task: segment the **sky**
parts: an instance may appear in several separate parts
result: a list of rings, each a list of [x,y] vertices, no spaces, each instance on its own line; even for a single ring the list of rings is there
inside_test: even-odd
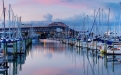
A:
[[[33,23],[34,22],[38,22],[49,21],[47,22],[56,21],[62,21],[68,24],[68,25],[72,24],[73,25],[82,25],[84,21],[84,16],[86,20],[86,17],[88,14],[89,16],[89,21],[93,22],[94,14],[94,9],[96,14],[99,10],[100,7],[100,14],[103,8],[104,20],[108,20],[109,7],[110,9],[110,15],[109,19],[111,22],[115,20],[119,20],[120,12],[120,0],[3,0],[5,1],[6,13],[7,15],[8,13],[8,7],[10,3],[12,7],[13,12],[14,10],[14,14],[15,14],[22,17],[22,21],[25,22],[29,22]],[[2,0],[0,0],[0,16],[2,13]],[[7,20],[8,16],[8,14],[6,17]],[[38,24],[43,24],[44,23],[40,23]],[[98,17],[95,19],[99,19]],[[39,23],[35,23],[37,24]]]

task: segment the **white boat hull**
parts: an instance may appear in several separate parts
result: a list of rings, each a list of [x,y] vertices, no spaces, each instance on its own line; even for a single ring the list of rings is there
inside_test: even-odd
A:
[[[78,40],[80,41],[76,41],[75,46],[80,47],[82,47],[82,41]]]
[[[107,54],[118,54],[116,55],[120,54],[121,56],[121,50],[113,50],[115,51],[111,50],[107,50]]]

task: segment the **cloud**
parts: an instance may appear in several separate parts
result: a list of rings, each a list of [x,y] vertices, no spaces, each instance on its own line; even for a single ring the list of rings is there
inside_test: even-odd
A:
[[[46,4],[46,5],[58,3],[61,1],[58,0],[36,0],[34,1],[42,4]]]
[[[110,7],[110,18],[113,20],[118,20],[119,18],[120,13],[121,14],[120,10],[121,12],[121,7],[119,3],[107,2],[109,3],[103,3],[104,8],[107,9],[105,8],[109,9]]]
[[[82,25],[83,25],[84,20],[84,16],[86,18],[87,15],[83,13],[81,14],[75,15],[77,14],[70,16],[72,17],[68,17],[64,19],[61,19],[57,18],[52,20],[57,22],[59,22],[57,21],[62,22],[69,26],[70,28],[80,30]],[[89,17],[90,20],[88,21],[91,22],[92,21],[92,17]],[[84,21],[87,22],[87,21],[88,20]],[[86,24],[88,23],[84,23]],[[86,26],[87,26],[88,25],[86,25]]]
[[[19,0],[17,4],[18,5],[22,5],[27,4],[28,5],[39,4],[50,5],[56,3],[60,2],[58,1],[60,0]]]
[[[98,3],[97,3],[93,1],[89,2],[91,1],[85,0],[87,1],[81,0],[19,0],[19,1],[16,5],[16,6],[23,5],[33,5],[37,4],[40,5],[44,5],[48,6],[55,5],[65,6],[71,8],[75,8],[84,7],[82,8],[87,7],[91,5],[92,7],[92,5],[97,6]]]
[[[52,15],[48,13],[49,14],[44,15],[43,18],[47,21],[52,21],[53,15]]]
[[[55,20],[56,18],[60,18],[60,20],[68,21],[66,20],[70,21],[70,22],[70,24],[74,24],[76,22],[80,22],[80,23],[77,24],[80,24],[83,19],[84,18],[83,14],[84,12],[86,17],[86,15],[93,16],[94,10],[94,9],[98,10],[98,8],[104,9],[106,17],[107,19],[108,9],[109,8],[111,8],[111,13],[110,18],[114,19],[115,16],[115,19],[119,19],[119,10],[120,12],[119,5],[119,1],[121,0],[115,0],[117,1],[111,0],[91,0],[93,1],[87,0],[16,0],[15,2],[11,1],[5,0],[5,2],[10,3],[14,2],[13,3],[13,10],[15,10],[15,14],[19,14],[18,13],[24,18],[21,19],[37,20],[39,20],[43,18],[47,21],[52,21],[54,15]],[[43,16],[40,15],[43,15],[45,13],[49,13]],[[74,17],[74,16],[76,17],[76,21],[75,21]],[[35,16],[30,16],[30,15],[34,15]],[[81,20],[80,18],[81,16],[82,18]],[[73,23],[71,23],[71,22],[75,22]],[[23,8],[25,9],[22,9]],[[77,15],[74,15],[75,14]]]

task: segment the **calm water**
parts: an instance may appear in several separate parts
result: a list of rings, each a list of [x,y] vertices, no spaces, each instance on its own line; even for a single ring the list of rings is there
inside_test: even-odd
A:
[[[32,47],[31,47],[27,50],[26,55],[19,56],[13,63],[13,61],[9,61],[8,65],[11,67],[8,70],[8,75],[121,75],[121,64],[120,62],[116,62],[108,61],[107,60],[104,56],[102,58],[98,53],[96,54],[92,51],[88,51],[85,49],[80,49],[75,47],[71,47],[67,45],[63,44],[60,43],[60,42],[49,40],[40,40],[40,42],[32,45]],[[119,58],[121,57],[119,56],[118,56]]]

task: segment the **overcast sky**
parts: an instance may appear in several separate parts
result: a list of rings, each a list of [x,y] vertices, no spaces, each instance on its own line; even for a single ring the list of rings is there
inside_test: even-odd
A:
[[[14,13],[20,15],[18,16],[22,16],[22,20],[25,21],[34,21],[32,20],[37,21],[46,19],[44,18],[52,18],[53,20],[58,18],[63,19],[67,18],[72,17],[75,15],[85,14],[84,13],[87,15],[92,15],[94,13],[94,9],[102,8],[106,11],[108,11],[108,8],[111,8],[111,12],[113,13],[119,11],[120,9],[119,10],[120,6],[120,3],[119,5],[120,0],[4,0],[5,2],[5,6],[8,10],[8,4],[12,4],[11,5],[14,11]],[[1,12],[2,10],[2,5],[3,4],[0,4]],[[3,2],[2,1],[2,0],[0,2],[1,3]],[[51,19],[47,19],[49,20]]]
[[[81,20],[82,21],[83,21],[85,16],[88,15],[91,19],[94,15],[94,11],[95,9],[97,13],[100,7],[100,12],[103,9],[105,20],[107,20],[109,11],[109,7],[110,9],[110,21],[117,20],[119,20],[120,12],[120,0],[3,0],[5,1],[6,13],[7,15],[8,10],[8,6],[10,3],[14,12],[14,14],[17,14],[18,16],[22,16],[22,21],[63,21],[69,24],[73,24],[73,25],[77,23],[80,24],[82,24]],[[0,16],[2,13],[2,0],[0,2]]]

